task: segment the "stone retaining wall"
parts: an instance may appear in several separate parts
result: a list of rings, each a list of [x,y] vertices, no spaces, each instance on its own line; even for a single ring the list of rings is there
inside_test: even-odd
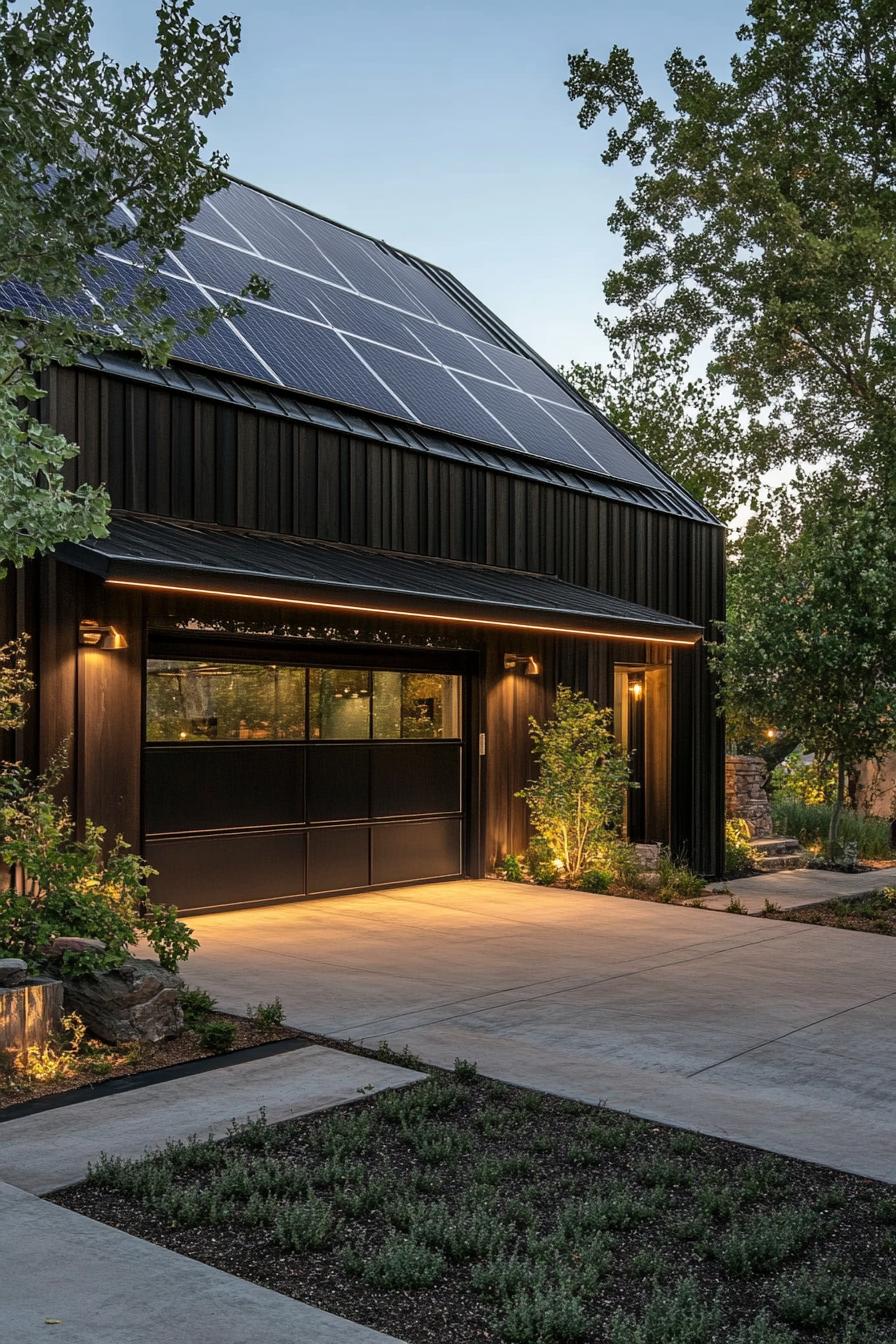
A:
[[[752,837],[756,839],[769,838],[773,833],[771,805],[763,784],[767,771],[766,762],[759,756],[727,756],[725,763],[726,817],[742,817],[749,825]]]

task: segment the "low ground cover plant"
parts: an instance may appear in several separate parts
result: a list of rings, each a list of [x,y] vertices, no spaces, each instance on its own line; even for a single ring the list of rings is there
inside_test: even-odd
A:
[[[435,1070],[421,1083],[358,1101],[350,1107],[272,1126],[261,1116],[217,1144],[201,1137],[168,1145],[143,1160],[102,1158],[86,1183],[54,1197],[68,1206],[254,1281],[418,1344],[563,1344],[884,1344],[896,1336],[896,1299],[890,1272],[896,1241],[896,1202],[886,1186],[691,1133],[483,1079],[469,1061],[459,1061],[454,1074]]]
[[[849,900],[841,899],[814,906],[784,910],[771,906],[761,911],[764,917],[781,919],[849,930],[896,936],[896,887],[889,886],[866,896]]]

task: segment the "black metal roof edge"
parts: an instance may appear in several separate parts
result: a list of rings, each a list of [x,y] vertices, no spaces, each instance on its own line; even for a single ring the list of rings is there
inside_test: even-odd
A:
[[[544,580],[580,592],[593,593],[643,613],[645,620],[650,615],[665,623],[692,629],[703,629],[698,623],[612,594],[564,579],[558,574],[409,551],[403,551],[342,541],[275,532],[254,528],[245,528],[208,521],[149,514],[131,510],[112,509],[112,521],[121,520],[126,523],[147,524],[152,527],[162,526],[180,531],[270,542],[299,548],[314,547],[348,555],[357,554],[388,559],[404,560],[425,565],[430,564],[452,570],[473,570],[477,572],[520,579]],[[77,543],[61,543],[89,551],[95,556],[98,574],[110,556],[101,548],[114,544],[114,539],[107,537],[89,538]]]
[[[602,598],[627,610],[588,613],[573,607],[559,606],[550,608],[565,617],[580,617],[604,621],[623,630],[632,625],[683,634],[703,634],[703,627],[692,621],[562,579],[558,576],[438,557],[256,531],[181,519],[164,518],[116,511],[115,516],[126,523],[148,524],[152,528],[162,528],[209,537],[217,534],[246,541],[261,540],[299,551],[316,548],[352,555],[408,561],[427,567],[472,571],[478,574],[506,576],[515,580],[532,579],[598,599]],[[113,576],[115,565],[159,571],[200,572],[207,576],[232,577],[289,584],[297,581],[323,590],[329,581],[307,576],[300,578],[267,570],[247,570],[224,564],[212,566],[198,561],[132,555],[111,535],[72,543],[59,543],[53,554],[64,563],[73,563],[103,579]],[[397,596],[430,598],[451,603],[464,602],[514,610],[522,610],[521,604],[501,598],[468,598],[449,593],[424,592],[415,588],[388,589]],[[336,588],[344,586],[356,591],[383,591],[360,583],[343,585],[334,580]]]
[[[702,521],[720,527],[725,526],[708,509],[673,478],[656,465],[648,455],[573,386],[549,363],[475,295],[449,270],[401,248],[232,174],[225,174],[228,179],[253,191],[321,220],[350,234],[363,238],[418,269],[442,289],[513,351],[529,358],[584,410],[591,414],[630,452],[644,465],[672,487],[671,492],[686,500]]]
[[[439,456],[535,481],[714,526],[722,525],[680,487],[670,490],[650,488],[586,472],[531,455],[514,454],[497,446],[470,442],[339,403],[319,401],[303,394],[182,360],[175,361],[163,368],[147,367],[125,352],[82,353],[77,362],[83,367],[128,380],[155,384],[171,390],[204,397],[233,406],[289,419],[376,442]]]

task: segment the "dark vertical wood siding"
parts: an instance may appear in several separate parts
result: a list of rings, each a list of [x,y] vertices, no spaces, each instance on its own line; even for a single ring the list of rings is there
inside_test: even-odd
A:
[[[71,483],[105,481],[117,509],[548,573],[694,621],[711,636],[724,605],[724,534],[721,528],[383,444],[373,443],[201,398],[76,369],[49,372],[41,414],[82,446],[71,467]],[[526,715],[547,713],[558,680],[573,684],[606,705],[613,703],[612,663],[647,657],[647,650],[628,644],[512,637],[473,642],[483,653],[489,738],[485,859],[525,843],[525,809],[513,796],[529,773]],[[672,843],[707,875],[720,873],[723,823],[723,738],[703,649],[672,652]],[[42,743],[62,733],[64,712],[50,708],[58,684],[65,704],[72,697],[71,670],[51,669],[55,602],[60,620],[72,624],[72,598],[61,570],[55,579],[41,578],[42,625]],[[525,645],[512,651],[535,654],[545,669],[541,678],[505,677],[500,659],[508,642]],[[97,689],[92,711],[120,712],[116,691]],[[103,750],[117,750],[113,730]]]

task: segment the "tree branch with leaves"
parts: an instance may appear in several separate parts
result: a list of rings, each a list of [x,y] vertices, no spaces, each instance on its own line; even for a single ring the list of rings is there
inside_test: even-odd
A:
[[[166,364],[179,337],[242,311],[239,300],[215,301],[176,317],[168,302],[172,282],[162,272],[184,240],[183,225],[197,215],[206,196],[226,187],[226,158],[208,149],[201,123],[222,107],[231,93],[228,64],[240,45],[240,20],[227,15],[217,23],[202,23],[194,16],[192,0],[162,0],[157,11],[157,63],[152,67],[135,62],[123,67],[92,49],[92,17],[85,0],[45,0],[29,9],[0,0],[0,305],[5,310],[0,321],[0,561],[15,565],[64,541],[105,534],[110,502],[102,486],[69,484],[64,465],[77,455],[77,446],[40,421],[40,375],[50,364],[71,365],[85,352],[115,348],[136,351],[148,365]],[[252,274],[241,293],[261,297],[270,291],[266,279]]]

